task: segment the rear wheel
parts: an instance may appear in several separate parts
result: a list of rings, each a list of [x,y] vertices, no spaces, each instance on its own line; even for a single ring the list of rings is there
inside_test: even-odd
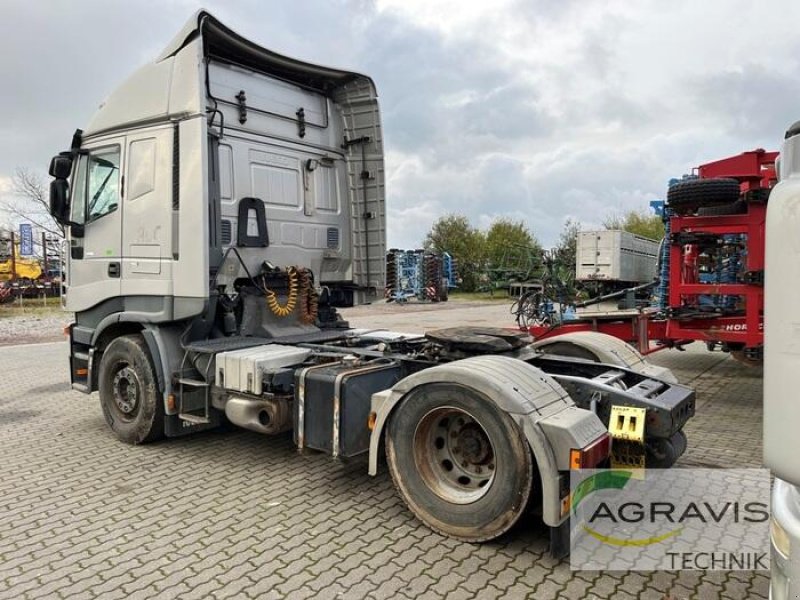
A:
[[[683,431],[678,431],[672,435],[669,439],[663,438],[654,438],[647,441],[645,446],[646,450],[646,467],[661,469],[671,467],[686,450],[687,446],[687,437]]]
[[[100,361],[98,383],[101,406],[107,423],[118,438],[124,442],[135,444],[151,442],[163,436],[164,426],[164,408],[157,389],[155,372],[145,342],[139,335],[120,336],[111,342],[105,350]]]
[[[682,430],[677,432],[673,435],[671,439],[677,453],[678,457],[682,456],[685,452],[688,446],[688,442],[686,434]]]
[[[412,512],[427,525],[438,532],[467,542],[479,542],[496,538],[511,528],[526,509],[533,485],[534,463],[526,440],[513,420],[483,395],[470,388],[457,384],[442,383],[423,386],[413,391],[398,408],[387,428],[386,439],[387,460],[394,483]]]

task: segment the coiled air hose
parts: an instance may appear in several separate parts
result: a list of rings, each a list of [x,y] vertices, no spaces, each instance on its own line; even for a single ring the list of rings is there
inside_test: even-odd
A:
[[[300,274],[300,313],[299,318],[302,323],[307,324],[314,324],[317,318],[319,310],[318,311],[319,298],[313,284],[312,272],[307,269],[301,269]]]
[[[287,276],[288,290],[286,303],[281,305],[275,292],[269,289],[265,289],[266,295],[266,302],[271,312],[278,317],[286,317],[294,311],[297,302],[298,292],[298,279],[297,272],[293,266],[286,269]]]

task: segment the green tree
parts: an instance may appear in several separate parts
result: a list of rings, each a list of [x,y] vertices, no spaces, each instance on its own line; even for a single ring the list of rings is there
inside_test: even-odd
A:
[[[455,259],[458,273],[462,281],[459,287],[464,291],[471,292],[477,290],[486,262],[486,238],[485,234],[472,226],[464,215],[449,214],[439,218],[434,224],[426,236],[424,243],[425,248],[447,252]]]
[[[614,215],[610,216],[604,220],[603,225],[607,230],[623,230],[638,235],[658,241],[664,237],[664,226],[660,216],[656,215],[652,215],[644,211],[636,210],[631,210],[621,215]]]
[[[541,252],[541,246],[522,220],[517,221],[507,218],[497,218],[492,223],[486,235],[486,249],[488,264],[493,268],[501,268],[509,265],[504,265],[504,260],[511,254],[516,254],[515,250],[525,250],[530,249],[537,257]]]
[[[577,238],[581,228],[581,223],[571,218],[567,218],[560,234],[558,243],[554,250],[554,258],[558,264],[572,272],[574,278],[576,266]]]

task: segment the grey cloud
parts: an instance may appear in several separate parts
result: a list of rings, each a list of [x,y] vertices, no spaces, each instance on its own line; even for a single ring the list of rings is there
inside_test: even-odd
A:
[[[518,83],[513,80],[513,74],[508,73],[506,84],[481,94],[479,100],[471,101],[465,104],[459,112],[467,133],[478,135],[488,135],[504,140],[522,137],[533,138],[552,132],[552,128],[547,116],[537,104],[538,96],[536,89],[530,84]]]
[[[103,98],[137,66],[146,60],[150,60],[174,33],[181,21],[189,16],[189,10],[174,10],[182,16],[170,18],[174,14],[169,5],[152,1],[137,3],[79,2],[54,2],[44,3],[5,0],[0,9],[0,53],[4,58],[0,63],[0,79],[6,83],[0,101],[0,113],[3,117],[0,133],[6,147],[0,151],[0,174],[10,174],[16,165],[45,169],[50,156],[67,145],[75,128],[84,125]]]
[[[484,148],[506,138],[539,134],[548,130],[547,118],[536,105],[537,90],[516,78],[512,70],[498,61],[483,46],[471,40],[449,41],[432,31],[411,25],[391,15],[378,15],[368,28],[366,45],[369,49],[364,65],[376,80],[381,98],[385,124],[390,136],[390,143],[402,150],[432,154],[432,160],[457,160],[470,145],[470,137],[479,138],[474,142]]]
[[[570,55],[532,61],[521,53],[508,57],[498,48],[505,32],[484,24],[445,35],[389,11],[381,11],[371,0],[282,2],[208,0],[210,10],[237,31],[274,50],[314,62],[361,71],[375,78],[381,99],[389,160],[409,160],[413,168],[386,167],[397,172],[388,186],[389,244],[416,247],[435,217],[449,211],[465,212],[477,225],[497,215],[523,216],[543,243],[554,244],[566,215],[597,224],[610,211],[647,207],[647,200],[664,194],[667,180],[698,164],[760,145],[775,149],[785,126],[800,117],[795,99],[800,96],[800,72],[788,53],[692,78],[673,75],[650,94],[630,89],[637,72],[623,68],[660,69],[645,56],[634,65],[625,62],[620,40],[645,21],[659,20],[667,9],[658,3],[620,12],[621,3],[588,21],[586,3],[573,1],[520,0],[508,10],[516,26],[534,44],[546,44],[547,34],[570,39]],[[97,0],[37,2],[5,0],[0,4],[0,77],[5,84],[1,102],[0,178],[9,176],[16,165],[44,169],[50,156],[67,144],[74,129],[85,124],[100,101],[137,66],[153,58],[198,6],[186,0],[144,0],[140,2]],[[758,22],[742,41],[760,49]],[[712,15],[700,16],[685,27],[706,27]],[[654,39],[652,44],[670,45],[671,39]]]
[[[739,136],[750,136],[758,140],[767,139],[766,143],[772,144],[791,123],[800,118],[800,67],[795,63],[785,63],[780,66],[785,68],[778,72],[770,65],[762,63],[749,63],[737,69],[719,73],[710,73],[688,82],[696,106],[707,113],[711,122],[721,124],[727,133]]]

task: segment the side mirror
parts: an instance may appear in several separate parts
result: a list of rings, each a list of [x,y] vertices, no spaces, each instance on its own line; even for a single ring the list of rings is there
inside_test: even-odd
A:
[[[70,175],[72,167],[72,159],[69,153],[63,153],[53,157],[51,160],[49,168],[49,175],[57,179],[68,179]]]
[[[54,219],[61,224],[67,223],[69,219],[69,184],[65,178],[58,178],[52,180],[50,184],[50,193],[49,206],[50,212]]]

